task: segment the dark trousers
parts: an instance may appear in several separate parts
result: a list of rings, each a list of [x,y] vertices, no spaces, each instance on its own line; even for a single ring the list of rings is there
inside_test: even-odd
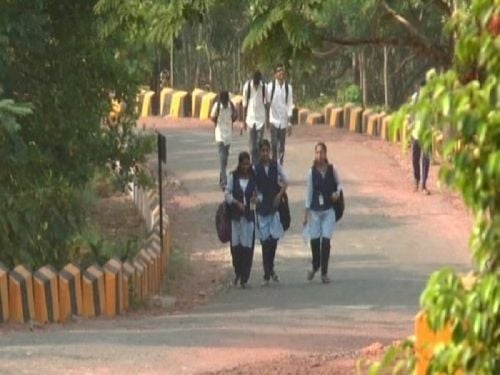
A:
[[[276,252],[278,240],[270,238],[269,240],[261,241],[262,249],[262,255],[264,274],[264,280],[270,280],[270,278],[274,273],[274,263]]]
[[[280,129],[272,125],[271,128],[271,134],[272,156],[273,160],[279,161],[281,165],[283,164],[285,149],[287,130],[286,128]]]
[[[226,186],[227,182],[227,167],[230,145],[226,145],[222,142],[218,142],[217,144],[218,148],[219,162],[220,166],[219,170],[220,170],[219,184],[222,190],[223,189],[224,190]]]
[[[236,276],[239,277],[242,284],[246,284],[248,281],[250,276],[253,258],[254,249],[245,247],[239,245],[237,246],[231,246],[231,253],[233,262],[233,266],[235,271]]]
[[[430,161],[429,155],[427,152],[423,151],[418,141],[414,138],[412,138],[412,159],[414,176],[417,186],[419,185],[420,181],[422,181],[422,188],[426,188],[426,184],[428,176],[429,171]],[[422,158],[422,173],[421,175],[420,161]]]
[[[259,144],[260,142],[263,138],[264,130],[264,126],[263,126],[258,130],[256,129],[256,125],[253,126],[255,127],[251,128],[250,127],[249,136],[249,152],[251,156],[252,160],[252,164],[256,164],[258,162],[259,158]]]
[[[316,272],[321,268],[321,275],[327,275],[328,271],[328,267],[331,247],[330,243],[330,239],[326,238],[311,239],[312,261],[313,271]]]

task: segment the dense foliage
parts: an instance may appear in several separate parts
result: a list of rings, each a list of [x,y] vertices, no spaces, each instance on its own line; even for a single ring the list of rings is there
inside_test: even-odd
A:
[[[112,161],[119,160],[125,173],[120,174],[122,186],[129,177],[129,167],[134,166],[150,148],[152,142],[134,135],[135,121],[125,120],[117,127],[110,129],[102,126],[102,118],[110,109],[108,92],[113,89],[127,102],[131,110],[140,78],[127,59],[121,59],[117,52],[126,41],[127,33],[118,33],[108,38],[100,38],[99,21],[95,16],[93,1],[10,0],[0,2],[0,152],[2,163],[0,171],[0,260],[11,266],[20,262],[34,267],[49,263],[57,266],[69,261],[68,246],[83,225],[83,203],[87,185],[97,169],[103,168]]]

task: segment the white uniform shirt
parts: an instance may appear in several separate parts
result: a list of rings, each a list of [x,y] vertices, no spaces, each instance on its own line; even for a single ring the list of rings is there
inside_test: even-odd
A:
[[[221,105],[215,129],[215,141],[224,143],[224,145],[230,145],[232,137],[232,108],[230,103],[228,103],[228,107],[225,108]],[[218,102],[215,102],[212,108],[211,113],[211,117],[215,117],[217,112]]]
[[[245,82],[243,89],[243,94],[242,92],[243,100],[243,107],[247,107],[247,113],[245,121],[248,127],[252,128],[256,127],[257,131],[262,128],[266,120],[266,115],[265,104],[267,103],[267,99],[266,90],[262,90],[263,85],[262,81],[256,89],[254,86],[252,80]],[[247,101],[248,86],[250,83],[250,98],[248,102]],[[265,96],[263,99],[263,91]]]
[[[290,125],[288,119],[292,116],[293,106],[293,101],[292,86],[288,84],[288,98],[286,94],[286,89],[285,85],[287,84],[285,80],[281,86],[277,79],[274,82],[275,87],[273,96],[272,97],[272,102],[271,98],[273,82],[270,82],[267,86],[268,97],[271,102],[270,109],[270,122],[276,127],[281,129],[285,128]]]

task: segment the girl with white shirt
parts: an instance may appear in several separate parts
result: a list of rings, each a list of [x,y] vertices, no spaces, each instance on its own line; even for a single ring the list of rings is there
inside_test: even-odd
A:
[[[240,284],[242,288],[246,288],[250,274],[252,265],[255,239],[255,204],[257,199],[256,184],[250,160],[250,156],[248,152],[240,152],[238,159],[238,165],[236,169],[229,174],[225,195],[226,202],[231,206],[231,252],[235,274],[234,285]]]
[[[340,197],[340,193],[342,189],[339,177],[333,165],[328,162],[326,145],[320,141],[315,147],[315,157],[312,168],[310,169],[307,180],[307,189],[304,220],[302,224],[309,226],[310,241],[312,253],[312,270],[308,272],[308,280],[312,280],[316,272],[321,268],[321,278],[323,283],[329,283],[328,270],[328,265],[330,254],[330,241],[334,231],[336,219],[333,205]]]
[[[218,148],[219,160],[220,162],[219,185],[224,192],[227,182],[227,175],[226,171],[232,135],[233,124],[237,117],[237,113],[233,104],[229,98],[229,93],[226,91],[221,91],[217,100],[214,104],[211,111],[211,119],[214,123],[215,127],[215,140]]]

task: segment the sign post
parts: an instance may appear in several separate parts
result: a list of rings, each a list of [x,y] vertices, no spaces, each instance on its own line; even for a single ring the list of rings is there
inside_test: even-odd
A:
[[[159,211],[160,216],[159,220],[160,228],[160,232],[161,248],[163,252],[164,239],[163,241],[163,199],[162,168],[162,164],[167,162],[167,158],[166,156],[167,150],[166,137],[157,131],[157,138],[158,160],[158,172],[159,194],[159,205],[160,213]]]

